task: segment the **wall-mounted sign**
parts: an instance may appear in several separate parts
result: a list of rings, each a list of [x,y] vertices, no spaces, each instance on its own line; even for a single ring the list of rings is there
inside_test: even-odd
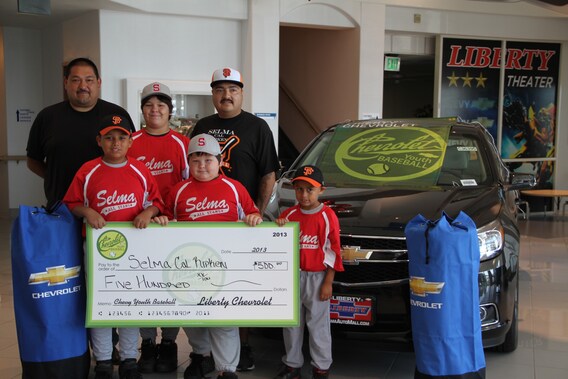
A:
[[[16,110],[16,122],[24,122],[28,123],[33,121],[32,118],[35,113],[33,110],[27,109],[21,109],[21,108]]]
[[[260,113],[255,113],[256,116],[260,118],[267,119],[275,119],[276,117],[276,113],[270,112],[258,112]]]
[[[510,170],[535,173],[538,185],[542,188],[550,188],[553,175],[557,128],[558,85],[560,61],[560,43],[443,38],[442,47],[442,68],[440,84],[440,116],[456,116],[466,121],[477,121],[483,124],[493,136],[500,150],[501,156],[506,161]],[[502,111],[500,125],[498,125],[500,107]],[[505,79],[501,89],[500,76]]]
[[[396,72],[400,71],[400,57],[386,56],[385,55],[384,70],[387,71],[396,71]]]

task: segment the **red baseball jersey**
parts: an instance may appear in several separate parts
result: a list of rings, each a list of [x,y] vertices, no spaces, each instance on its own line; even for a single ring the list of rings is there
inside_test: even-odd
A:
[[[173,185],[185,179],[189,178],[189,167],[187,157],[187,152],[189,144],[189,138],[175,131],[171,130],[167,133],[162,135],[151,135],[143,129],[132,134],[133,143],[128,152],[128,156],[143,162],[150,171],[156,180],[163,199],[167,198],[167,194]]]
[[[105,163],[100,157],[85,163],[76,174],[63,200],[68,206],[70,210],[80,205],[90,207],[102,215],[106,221],[131,221],[142,211],[152,205],[157,206],[161,213],[164,209],[162,200],[155,180],[144,164],[132,158],[128,158],[124,164],[112,165]]]
[[[202,182],[191,178],[175,185],[170,192],[166,200],[166,213],[170,218],[174,218],[180,221],[237,221],[243,219],[246,215],[259,212],[259,211],[244,186],[239,182],[220,174],[218,177],[210,181]]]
[[[303,211],[298,204],[285,210],[279,217],[292,221],[296,221],[300,223],[300,269],[306,271],[323,271],[330,267],[337,271],[344,271],[341,255],[339,228],[339,222],[337,217],[333,210],[322,203],[319,208],[309,211]]]

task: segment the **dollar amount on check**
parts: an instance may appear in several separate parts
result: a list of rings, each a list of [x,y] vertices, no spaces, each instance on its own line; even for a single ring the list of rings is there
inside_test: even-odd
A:
[[[146,229],[136,229],[129,223],[113,222],[98,230],[87,227],[87,327],[135,326],[296,326],[299,322],[299,279],[298,224],[291,222],[281,228],[269,221],[253,228],[239,222],[173,222],[165,227],[153,224]]]

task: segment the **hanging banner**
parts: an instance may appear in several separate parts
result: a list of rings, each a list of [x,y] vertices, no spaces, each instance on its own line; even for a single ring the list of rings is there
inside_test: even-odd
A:
[[[322,154],[321,167],[326,173],[326,182],[328,186],[358,186],[374,188],[378,185],[384,186],[393,185],[398,187],[411,183],[414,188],[418,186],[422,188],[436,186],[451,126],[455,123],[455,119],[433,119],[428,123],[423,119],[401,121],[397,120],[373,120],[350,122],[334,127],[335,136]],[[413,127],[415,121],[419,125],[428,127]]]
[[[252,228],[241,222],[172,222],[166,228],[152,223],[147,229],[135,229],[131,223],[110,222],[102,229],[87,228],[87,327],[112,327],[227,326],[297,326],[299,322],[299,288],[298,223],[291,222],[282,227],[266,222]]]
[[[507,54],[505,68],[505,86],[503,104],[503,125],[501,154],[504,159],[551,158],[555,156],[556,112],[560,54],[560,44],[548,43],[507,42]]]
[[[442,44],[443,48],[440,92],[441,96],[441,117],[458,117],[465,121],[473,122],[477,121],[486,127],[496,141],[497,135],[500,61],[502,54],[501,41],[447,38],[443,38]]]

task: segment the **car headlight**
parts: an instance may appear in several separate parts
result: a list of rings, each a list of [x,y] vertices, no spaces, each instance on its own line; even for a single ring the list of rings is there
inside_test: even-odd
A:
[[[502,226],[499,221],[495,220],[484,226],[477,229],[478,239],[480,251],[480,260],[483,261],[494,257],[498,255],[503,246],[504,238],[504,231]]]

